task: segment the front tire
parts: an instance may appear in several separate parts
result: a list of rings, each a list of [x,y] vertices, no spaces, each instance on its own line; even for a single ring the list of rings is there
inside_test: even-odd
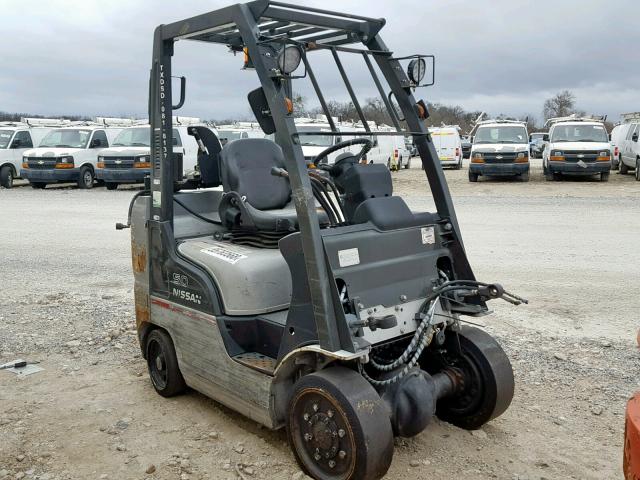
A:
[[[374,388],[356,371],[343,367],[330,367],[324,370],[304,376],[294,386],[289,404],[287,422],[287,436],[296,459],[305,473],[318,480],[375,480],[383,477],[391,464],[394,446],[392,429],[388,409]]]
[[[92,169],[88,166],[84,166],[80,168],[78,182],[78,187],[82,189],[89,189],[93,188],[94,182],[94,174]]]
[[[474,173],[469,170],[468,177],[470,182],[477,182],[478,180],[479,175],[476,173]]]
[[[610,174],[609,172],[602,172],[600,175],[600,181],[603,182],[608,182]]]
[[[147,337],[145,349],[149,373],[153,386],[157,393],[164,397],[171,397],[180,394],[185,390],[186,386],[184,379],[180,371],[174,346],[170,336],[164,330],[156,329],[151,332]]]
[[[13,169],[9,166],[3,166],[0,170],[0,186],[9,189],[13,187]]]
[[[530,174],[528,170],[527,172],[522,173],[519,177],[522,182],[529,182],[530,176]]]
[[[45,189],[47,185],[46,183],[40,182],[31,182],[31,187],[34,189]]]
[[[636,160],[635,177],[636,181],[640,181],[640,159],[638,159]]]
[[[476,328],[463,326],[459,332],[450,332],[445,339],[446,359],[448,364],[464,371],[464,389],[453,397],[441,399],[437,404],[436,414],[439,418],[462,428],[470,430],[476,429],[505,412],[512,401],[515,383],[511,364],[503,349],[493,337],[484,331]]]
[[[629,171],[629,167],[623,162],[622,158],[620,159],[619,170],[619,174],[626,175]]]

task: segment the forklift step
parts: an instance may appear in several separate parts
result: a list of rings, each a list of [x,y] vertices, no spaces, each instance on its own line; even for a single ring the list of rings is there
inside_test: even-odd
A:
[[[266,374],[273,375],[276,367],[276,359],[256,352],[246,352],[241,354],[233,356],[232,358],[242,364]]]

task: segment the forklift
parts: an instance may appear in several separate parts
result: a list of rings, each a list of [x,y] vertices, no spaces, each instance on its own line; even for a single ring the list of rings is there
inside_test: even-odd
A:
[[[499,284],[477,282],[467,259],[451,198],[434,145],[423,120],[429,116],[425,102],[414,98],[415,90],[433,84],[433,55],[396,56],[379,37],[386,20],[264,0],[231,6],[156,28],[150,77],[151,171],[144,189],[131,202],[128,222],[116,228],[130,227],[137,331],[154,389],[167,398],[191,388],[271,429],[285,428],[293,454],[302,469],[313,478],[338,480],[383,478],[392,461],[395,436],[410,437],[422,433],[434,416],[465,429],[476,429],[505,412],[515,392],[511,363],[497,341],[466,318],[488,314],[487,300],[501,298],[515,304],[527,301],[505,291]],[[197,180],[182,184],[180,158],[172,155],[172,114],[185,103],[186,80],[180,77],[180,99],[173,105],[172,62],[175,41],[202,41],[243,55],[246,69],[257,74],[259,85],[246,98],[263,132],[273,138],[239,139],[222,146],[212,130],[189,127],[199,146]],[[412,136],[435,203],[435,212],[412,212],[401,197],[394,195],[390,172],[385,165],[363,162],[377,135]],[[334,61],[363,127],[341,132],[336,126],[313,68],[314,53],[323,51]],[[382,99],[394,129],[371,132],[342,59],[348,55],[359,57]],[[309,79],[332,132],[297,132],[290,93],[293,80]],[[303,157],[302,135],[330,135],[342,138],[312,159]],[[339,151],[334,163],[326,161],[330,154]]]

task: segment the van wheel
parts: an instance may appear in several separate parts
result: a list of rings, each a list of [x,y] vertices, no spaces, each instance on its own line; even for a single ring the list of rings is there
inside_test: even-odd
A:
[[[184,379],[179,369],[177,358],[174,346],[170,336],[165,331],[158,329],[154,329],[148,336],[146,342],[146,355],[149,373],[154,388],[161,396],[168,397],[174,396],[181,393],[185,390],[186,386]]]
[[[636,160],[635,177],[636,181],[640,181],[640,159],[638,159]]]
[[[609,180],[610,172],[602,172],[600,175],[600,181],[602,182],[606,182]]]
[[[410,169],[411,161],[411,157],[409,157],[405,166],[403,167],[406,169]]]
[[[621,159],[620,161],[619,170],[619,174],[625,175],[628,173],[629,169],[629,168]]]
[[[399,157],[397,164],[397,168],[396,166],[397,171],[401,170],[403,168],[402,161],[403,160],[402,157]]]
[[[37,182],[31,182],[31,187],[34,189],[42,189],[46,188],[47,183]]]
[[[470,183],[471,182],[476,182],[478,181],[478,177],[479,175],[470,171],[469,171],[468,175]]]
[[[105,182],[105,186],[107,190],[115,190],[118,188],[118,184],[117,183],[109,182]]]
[[[304,376],[294,386],[289,405],[286,425],[289,442],[297,461],[303,470],[314,479],[349,480],[373,480],[383,478],[391,464],[394,448],[393,433],[388,410],[384,402],[374,388],[356,371],[343,367],[330,367],[321,371]]]
[[[519,177],[522,182],[529,182],[530,176],[529,171],[522,173]]]
[[[92,169],[88,166],[82,166],[79,173],[78,183],[78,187],[82,189],[88,189],[93,188],[94,182],[94,174]]]
[[[12,188],[13,184],[13,172],[11,166],[5,166],[0,169],[0,186],[8,189]]]
[[[459,170],[462,169],[462,159],[459,160],[459,161],[454,167],[455,170]]]

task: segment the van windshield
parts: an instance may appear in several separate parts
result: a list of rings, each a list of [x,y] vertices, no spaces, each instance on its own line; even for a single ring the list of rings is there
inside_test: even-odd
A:
[[[531,138],[534,139],[543,139],[544,137],[544,133],[533,133],[532,135],[531,133]]]
[[[225,130],[218,130],[218,136],[220,141],[223,146],[230,142],[237,140],[242,138],[242,132],[237,131]]]
[[[522,126],[508,126],[491,126],[479,127],[474,138],[474,144],[518,144],[527,143],[527,134],[526,129]]]
[[[315,146],[328,147],[334,145],[334,137],[330,135],[300,135],[300,145],[305,146]],[[328,131],[325,129],[323,129],[316,126],[296,126],[297,132],[317,132]]]
[[[116,137],[111,146],[126,147],[150,147],[150,127],[141,127],[139,128],[128,128],[121,131]]]
[[[91,134],[91,130],[69,129],[56,129],[58,130],[53,130],[46,135],[40,144],[39,147],[80,148],[85,148]]]
[[[571,124],[569,125],[556,125],[551,136],[551,142],[589,142],[608,143],[608,137],[603,125],[595,125]]]
[[[0,130],[0,149],[6,149],[8,146],[10,141],[13,134],[13,130]]]

